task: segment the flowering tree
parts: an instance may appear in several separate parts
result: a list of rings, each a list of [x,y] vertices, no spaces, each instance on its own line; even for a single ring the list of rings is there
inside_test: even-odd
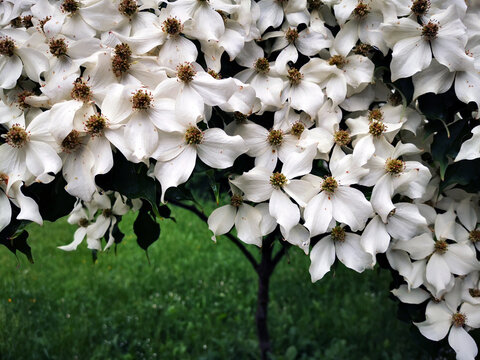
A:
[[[259,0],[63,0],[5,0],[0,3],[0,242],[13,252],[21,251],[33,262],[25,226],[30,222],[53,221],[70,213],[69,222],[78,226],[73,242],[60,248],[69,252],[85,241],[93,252],[109,249],[123,240],[117,224],[128,211],[139,211],[133,228],[144,251],[160,236],[159,218],[170,218],[171,205],[190,210],[206,222],[214,237],[224,235],[238,246],[259,275],[256,321],[262,358],[267,358],[270,348],[267,324],[268,286],[275,267],[289,248],[298,246],[311,260],[310,272],[313,283],[320,280],[337,260],[359,273],[378,265],[391,271],[396,287],[391,291],[399,300],[422,315],[411,319],[426,338],[437,341],[446,337],[460,359],[475,359],[478,347],[468,331],[480,327],[479,243],[480,118],[480,4],[473,0]],[[211,214],[205,214],[200,203],[212,194],[218,206]],[[260,262],[251,253],[260,247]]]

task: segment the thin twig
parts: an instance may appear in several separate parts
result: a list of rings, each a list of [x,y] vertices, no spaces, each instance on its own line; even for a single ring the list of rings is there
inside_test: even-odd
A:
[[[284,241],[280,241],[282,245],[282,247],[275,255],[272,261],[272,272],[273,270],[286,253],[290,245],[288,242]]]
[[[232,241],[240,250],[245,256],[251,264],[258,273],[258,264],[253,256],[246,248],[240,240],[230,233],[223,234]],[[206,222],[208,221],[208,217],[196,207],[193,205],[189,205],[173,200],[168,201],[174,205],[190,211],[192,212],[203,221]]]

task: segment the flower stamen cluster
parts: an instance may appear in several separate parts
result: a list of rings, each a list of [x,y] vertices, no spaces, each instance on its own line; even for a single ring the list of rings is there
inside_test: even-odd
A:
[[[330,194],[333,194],[338,187],[338,183],[335,179],[334,177],[331,176],[324,178],[323,182],[320,189]]]
[[[130,66],[130,56],[133,54],[128,44],[123,43],[115,46],[115,55],[112,60],[112,68],[115,75],[119,77],[125,72],[129,70]]]
[[[282,130],[270,130],[268,135],[267,138],[268,143],[272,146],[278,146],[282,144],[283,140],[283,134]]]
[[[313,11],[318,9],[324,5],[323,1],[319,0],[307,0],[307,4],[308,8],[309,11]]]
[[[93,137],[96,136],[101,135],[103,131],[107,126],[107,122],[106,118],[101,115],[97,114],[95,115],[91,115],[85,123],[85,131]]]
[[[215,79],[219,80],[222,79],[222,76],[218,73],[212,69],[210,69],[206,72]]]
[[[417,16],[421,16],[426,14],[430,7],[430,0],[415,0],[412,5],[411,8],[412,13],[416,15]]]
[[[435,242],[434,246],[435,252],[441,254],[445,254],[448,248],[448,243],[444,240],[439,240]]]
[[[270,71],[270,67],[269,62],[266,58],[262,57],[263,58],[259,58],[255,61],[254,68],[258,73],[266,74]]]
[[[0,55],[4,55],[10,57],[14,55],[15,44],[13,40],[7,37],[7,38],[4,39],[0,41]]]
[[[15,148],[20,148],[24,146],[28,140],[29,136],[26,130],[18,124],[13,124],[10,129],[5,136],[5,140],[7,144]]]
[[[169,17],[163,22],[162,27],[162,31],[168,34],[169,35],[173,36],[177,35],[181,33],[183,29],[183,26],[179,20],[173,17]]]
[[[76,100],[80,101],[87,102],[91,101],[92,97],[92,93],[90,88],[85,81],[81,78],[77,78],[75,82],[73,84],[73,88],[71,92],[71,97]]]
[[[185,63],[177,66],[177,78],[182,81],[182,82],[187,83],[191,82],[196,74],[196,72],[191,63]]]
[[[370,110],[368,116],[369,121],[373,121],[374,120],[379,121],[383,120],[383,112],[379,109],[372,109],[374,110]]]
[[[18,105],[21,109],[25,109],[29,107],[31,106],[25,102],[26,98],[26,97],[33,96],[34,94],[34,93],[28,90],[24,90],[17,95],[17,99]]]
[[[137,4],[135,0],[122,0],[118,8],[119,12],[128,17],[130,17],[134,15],[138,10],[138,8]]]
[[[347,131],[343,130],[339,130],[334,133],[334,140],[336,144],[340,146],[344,146],[348,145],[351,141],[351,139],[350,135]]]
[[[8,185],[9,177],[8,175],[4,173],[0,173],[0,183],[2,183],[6,185]]]
[[[374,120],[373,122],[372,120],[369,126],[369,132],[372,136],[377,137],[379,137],[382,133],[386,131],[386,127],[384,123],[381,121]]]
[[[65,0],[61,6],[62,11],[67,12],[71,14],[75,14],[78,10],[79,8],[79,4],[77,1],[73,0]]]
[[[474,229],[476,230],[472,230],[469,234],[469,240],[473,243],[475,243],[480,242],[480,230],[478,229]]]
[[[430,21],[425,25],[423,26],[422,31],[422,35],[425,39],[429,41],[434,40],[437,36],[439,29],[439,25],[431,21]]]
[[[303,78],[303,74],[301,74],[299,70],[295,68],[292,68],[288,70],[288,74],[287,76],[289,80],[291,85],[298,85],[301,81]]]
[[[270,177],[270,183],[274,188],[279,189],[286,185],[288,181],[288,180],[285,175],[279,172],[274,172]]]
[[[338,225],[331,229],[331,237],[334,242],[344,242],[345,240],[346,234],[344,228]]]
[[[68,54],[67,53],[67,44],[66,44],[64,39],[62,38],[58,38],[60,39],[51,39],[49,43],[49,49],[51,54],[57,57]]]
[[[328,61],[329,65],[334,66],[335,66],[340,69],[342,69],[347,62],[347,61],[343,56],[339,55],[333,55]]]
[[[360,0],[357,5],[353,12],[354,16],[359,19],[365,18],[369,13],[370,12],[367,4],[363,3],[364,2]]]
[[[401,173],[405,170],[405,162],[401,160],[388,158],[386,161],[385,166],[385,170],[389,173],[393,175],[397,175]]]
[[[302,122],[298,121],[292,125],[291,131],[292,132],[290,133],[298,138],[300,138],[305,129],[305,125]]]
[[[192,145],[197,145],[202,143],[203,139],[203,135],[202,131],[195,126],[191,126],[186,130],[185,135],[185,140],[187,144]]]
[[[231,198],[231,202],[230,200],[231,205],[237,208],[241,206],[243,203],[243,197],[239,195],[232,195]]]
[[[373,52],[374,48],[371,45],[363,43],[360,43],[354,47],[353,52],[358,55],[367,56],[372,52]]]
[[[150,93],[145,90],[140,89],[133,95],[131,100],[132,102],[132,107],[133,109],[144,110],[148,109],[152,107],[153,97]]]
[[[70,153],[76,150],[80,144],[81,143],[80,138],[80,133],[76,130],[72,130],[63,140],[61,144],[62,150],[66,153]]]
[[[467,319],[465,314],[459,312],[452,314],[452,320],[451,318],[452,324],[453,326],[458,327],[463,327],[465,324]]]
[[[290,43],[292,43],[296,41],[298,39],[299,35],[297,29],[291,28],[290,28],[286,31],[285,36],[286,40]]]
[[[22,22],[24,27],[28,29],[29,28],[34,26],[32,20],[33,16],[31,15],[27,15],[23,17]]]
[[[468,290],[470,295],[471,296],[474,298],[476,298],[480,297],[480,289],[476,288],[471,288]]]

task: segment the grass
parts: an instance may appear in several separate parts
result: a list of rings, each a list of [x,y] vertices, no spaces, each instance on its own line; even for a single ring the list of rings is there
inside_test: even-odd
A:
[[[55,223],[29,227],[31,244],[36,262],[33,266],[20,254],[18,260],[4,248],[0,253],[2,272],[0,288],[0,359],[257,359],[258,355],[254,318],[256,302],[257,278],[249,263],[228,239],[221,237],[213,244],[207,226],[185,210],[175,209],[176,224],[168,220],[163,221],[161,238],[149,249],[151,264],[147,262],[144,252],[137,246],[132,229],[134,214],[125,217],[120,226],[127,235],[116,252],[100,253],[96,264],[92,264],[91,255],[83,243],[76,252],[65,253],[55,247],[71,242],[74,229],[63,219]],[[396,317],[397,304],[388,297],[389,274],[375,271],[358,274],[341,266],[313,285],[308,274],[309,259],[300,250],[292,249],[276,270],[271,281],[269,324],[275,360],[312,359],[428,359],[421,336],[411,325],[399,321]]]

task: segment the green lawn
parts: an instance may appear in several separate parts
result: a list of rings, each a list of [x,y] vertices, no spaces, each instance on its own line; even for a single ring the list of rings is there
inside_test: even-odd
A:
[[[21,253],[18,261],[6,248],[1,248],[2,278],[0,285],[0,359],[258,359],[254,318],[257,286],[256,276],[250,265],[227,238],[219,238],[217,244],[213,243],[206,225],[186,211],[177,208],[173,213],[178,222],[163,220],[161,238],[149,248],[150,266],[131,231],[134,215],[127,215],[120,226],[127,235],[116,252],[100,253],[97,263],[93,264],[90,252],[83,243],[76,252],[66,253],[55,247],[71,242],[74,228],[63,219],[54,224],[29,227],[31,244],[36,263],[32,266]],[[299,249],[292,249],[276,270],[271,282],[271,300],[269,310],[269,323],[275,359],[427,359],[422,338],[415,328],[396,319],[397,304],[388,297],[389,274],[373,271],[360,275],[341,266],[313,285],[308,274],[309,259]]]

